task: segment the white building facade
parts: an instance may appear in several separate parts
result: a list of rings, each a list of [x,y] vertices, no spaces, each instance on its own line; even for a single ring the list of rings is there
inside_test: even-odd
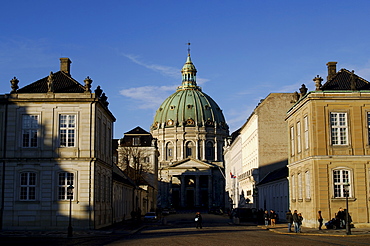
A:
[[[59,71],[19,89],[17,78],[11,80],[11,93],[0,96],[0,118],[1,140],[0,146],[1,164],[1,198],[1,224],[3,229],[67,229],[71,202],[72,224],[75,229],[96,229],[112,224],[112,142],[113,122],[116,120],[108,108],[107,98],[99,86],[95,92],[90,91],[92,79],[86,77],[84,86],[71,77],[70,70],[71,61],[67,58],[61,58]],[[73,194],[67,191],[69,186],[73,186]]]

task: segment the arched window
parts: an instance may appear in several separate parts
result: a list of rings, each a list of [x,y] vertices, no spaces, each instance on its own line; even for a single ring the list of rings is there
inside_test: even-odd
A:
[[[173,146],[171,142],[168,142],[166,145],[166,160],[170,160],[173,159]]]
[[[214,160],[214,146],[213,142],[209,141],[208,141],[206,145],[206,159],[209,160]]]
[[[193,143],[189,141],[189,142],[186,143],[186,157],[185,155],[186,159],[188,157],[193,157],[194,153],[194,147]]]

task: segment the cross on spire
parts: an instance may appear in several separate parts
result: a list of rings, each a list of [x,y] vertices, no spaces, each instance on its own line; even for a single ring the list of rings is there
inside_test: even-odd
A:
[[[187,44],[188,46],[188,56],[190,56],[190,44],[192,43],[188,42]]]

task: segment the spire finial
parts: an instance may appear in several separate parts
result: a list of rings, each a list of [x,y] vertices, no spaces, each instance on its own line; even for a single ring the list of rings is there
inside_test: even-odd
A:
[[[190,56],[190,44],[192,43],[188,42],[187,44],[188,46],[188,56]]]

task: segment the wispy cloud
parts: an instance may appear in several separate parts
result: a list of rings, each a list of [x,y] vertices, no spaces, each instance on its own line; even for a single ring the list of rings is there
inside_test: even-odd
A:
[[[137,64],[153,71],[161,73],[163,75],[168,76],[172,78],[175,78],[180,79],[181,77],[180,70],[182,69],[173,67],[156,64],[148,64],[140,60],[140,57],[136,55],[129,54],[125,54],[123,53],[122,55],[127,58],[131,60],[133,62]],[[200,85],[204,84],[209,81],[209,79],[198,77],[197,78],[197,84]]]
[[[175,92],[176,88],[181,84],[181,78],[180,69],[168,66],[161,65],[155,64],[149,64],[141,61],[139,56],[134,55],[130,54],[121,54],[125,57],[129,59],[133,62],[137,64],[153,71],[158,72],[165,76],[168,76],[172,78],[177,78],[180,82],[178,85],[164,86],[150,86],[134,87],[126,89],[121,90],[120,94],[133,100],[137,103],[137,108],[142,109],[157,109],[162,102],[172,93]],[[209,81],[209,79],[199,78],[198,76],[197,80],[197,84],[201,85]]]
[[[164,100],[164,99],[168,97],[171,92],[175,92],[176,87],[175,85],[173,86],[149,86],[137,87],[125,89],[120,91],[120,94],[126,97],[130,98],[134,100],[138,103],[136,108],[143,109],[157,109],[159,106]]]
[[[121,54],[131,60],[133,62],[139,65],[154,71],[159,72],[164,75],[176,78],[180,77],[179,76],[179,68],[169,67],[171,66],[166,66],[155,64],[148,64],[139,60],[139,56],[137,56],[130,54]]]

